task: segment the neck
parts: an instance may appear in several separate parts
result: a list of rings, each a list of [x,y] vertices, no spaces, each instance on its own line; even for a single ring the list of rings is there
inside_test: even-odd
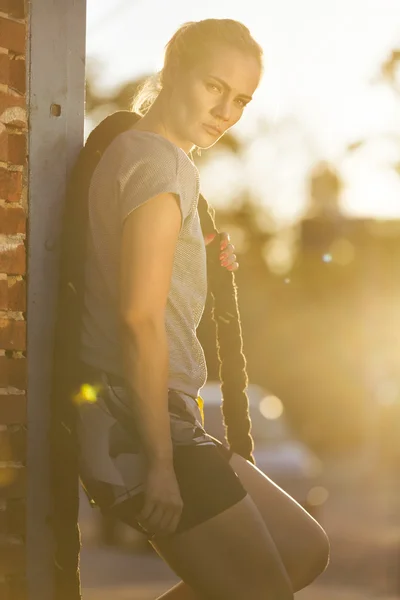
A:
[[[139,130],[148,131],[161,135],[182,149],[185,153],[189,154],[193,148],[193,144],[181,138],[174,128],[172,123],[168,118],[168,114],[165,108],[165,99],[162,92],[161,92],[152,105],[148,112],[132,127]]]

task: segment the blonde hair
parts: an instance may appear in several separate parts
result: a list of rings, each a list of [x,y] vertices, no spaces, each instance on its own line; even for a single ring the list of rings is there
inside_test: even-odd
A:
[[[213,44],[221,44],[229,45],[254,57],[258,62],[262,72],[263,68],[263,51],[261,46],[253,39],[248,28],[240,22],[232,19],[206,19],[201,21],[184,23],[174,34],[165,47],[164,64],[162,70],[146,79],[137,91],[132,101],[131,110],[142,116],[148,111],[162,90],[168,83],[172,72],[180,69],[188,70],[203,60],[205,55],[210,54]]]

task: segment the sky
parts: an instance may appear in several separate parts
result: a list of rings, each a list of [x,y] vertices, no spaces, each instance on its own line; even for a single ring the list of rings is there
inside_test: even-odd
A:
[[[228,203],[239,183],[251,180],[251,190],[279,221],[291,221],[302,213],[306,199],[305,175],[317,160],[326,159],[334,163],[344,178],[345,186],[341,200],[344,211],[355,216],[400,217],[400,179],[389,166],[394,162],[400,162],[400,144],[387,141],[384,135],[389,132],[400,134],[400,99],[386,86],[376,81],[380,66],[393,47],[400,47],[400,0],[239,0],[205,0],[196,3],[178,0],[88,0],[87,57],[98,61],[97,86],[103,90],[111,89],[126,81],[162,68],[164,46],[177,28],[186,21],[212,17],[241,19],[264,49],[265,74],[252,102],[234,129],[239,136],[253,141],[241,158],[219,158],[204,171],[203,191],[213,203]],[[345,153],[346,145],[360,139],[371,139],[364,148],[350,155]],[[268,123],[268,134],[260,135],[260,119]]]

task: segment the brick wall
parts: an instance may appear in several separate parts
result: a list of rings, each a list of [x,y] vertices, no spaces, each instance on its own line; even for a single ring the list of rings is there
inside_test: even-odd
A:
[[[0,0],[0,600],[20,600],[26,597],[25,588],[25,564],[26,426],[26,220],[27,216],[26,169],[27,122],[25,61],[26,29],[24,0]]]

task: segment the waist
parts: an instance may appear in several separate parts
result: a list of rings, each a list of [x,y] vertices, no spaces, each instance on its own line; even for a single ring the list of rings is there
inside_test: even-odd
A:
[[[92,383],[106,380],[109,385],[117,387],[129,387],[125,377],[107,371],[93,366],[81,360],[79,366],[80,375],[80,379],[86,383]],[[197,403],[197,396],[190,394],[185,391],[184,394],[195,400]],[[171,390],[176,392],[183,393],[176,390]]]
[[[110,372],[105,371],[104,369],[100,369],[81,360],[79,362],[79,372],[81,380],[87,383],[102,381],[105,376],[110,385],[119,386],[125,386],[126,382],[125,378]]]

